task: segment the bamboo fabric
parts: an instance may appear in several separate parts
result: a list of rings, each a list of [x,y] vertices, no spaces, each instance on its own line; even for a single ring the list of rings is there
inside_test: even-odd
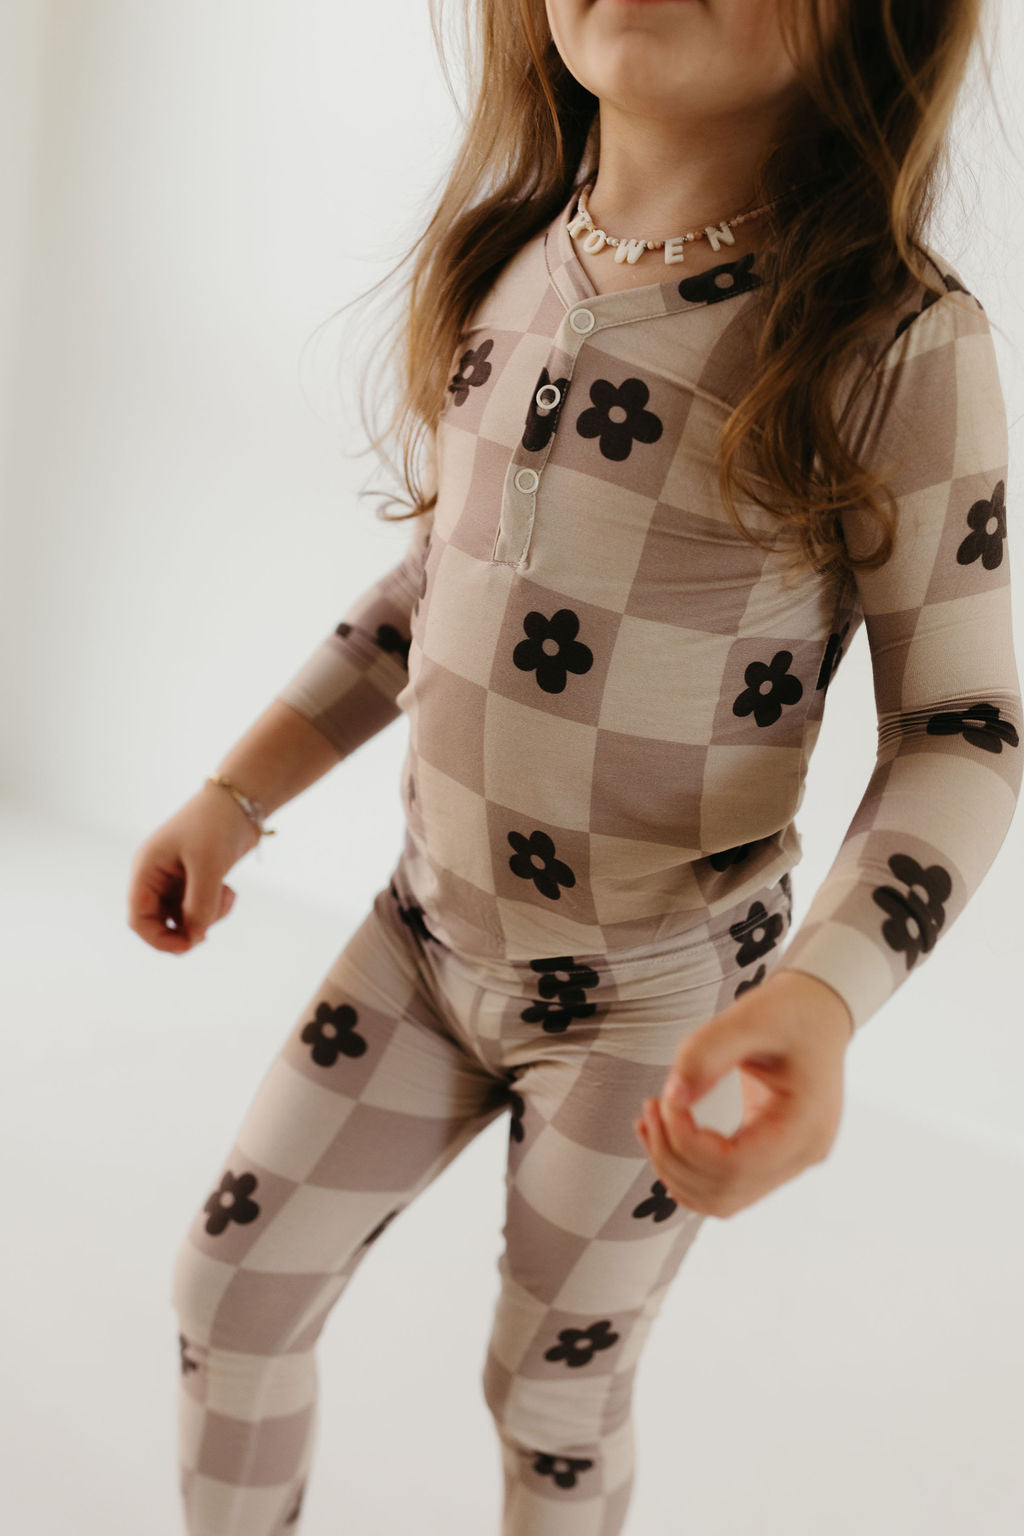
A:
[[[717,434],[753,374],[761,281],[755,254],[625,291],[596,294],[567,233],[577,193],[507,264],[474,310],[451,362],[446,405],[428,448],[439,496],[433,512],[412,520],[405,557],[359,597],[277,695],[315,724],[345,757],[403,712],[411,724],[401,784],[407,878],[427,929],[451,948],[477,960],[605,956],[677,936],[697,941],[717,915],[788,874],[803,853],[795,819],[831,681],[862,625],[869,645],[877,710],[877,760],[827,875],[791,937],[782,964],[818,977],[839,992],[859,1029],[931,953],[982,881],[1007,833],[1020,792],[1022,705],[1012,639],[1006,500],[1008,445],[1006,413],[988,317],[946,260],[924,247],[943,294],[916,283],[871,345],[874,372],[846,397],[840,428],[852,452],[886,478],[898,511],[894,553],[877,571],[842,577],[788,570],[793,531],[751,499],[739,499],[740,518],[768,547],[752,545],[728,519],[717,489]],[[875,545],[860,507],[842,515],[847,546],[858,555]]]

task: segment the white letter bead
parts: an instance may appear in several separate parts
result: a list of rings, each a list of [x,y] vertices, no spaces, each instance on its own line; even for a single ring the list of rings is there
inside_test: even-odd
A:
[[[710,226],[704,227],[713,251],[717,251],[721,244],[735,245],[735,237],[731,229],[727,228],[725,221],[717,228]]]
[[[620,263],[627,262],[634,265],[646,247],[646,241],[637,239],[619,240],[619,242],[615,250],[615,260]]]
[[[607,238],[603,230],[595,229],[581,242],[584,250],[591,253],[599,251],[607,244]]]
[[[666,264],[680,263],[685,260],[685,237],[675,237],[665,240],[665,260]]]

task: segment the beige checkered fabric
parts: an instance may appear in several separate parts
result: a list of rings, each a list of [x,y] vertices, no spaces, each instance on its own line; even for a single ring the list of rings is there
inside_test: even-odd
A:
[[[802,857],[796,817],[831,678],[864,622],[879,714],[877,762],[834,861],[782,961],[833,986],[860,1028],[936,947],[988,870],[1009,828],[1021,785],[1021,695],[1012,642],[1010,572],[1006,546],[1007,419],[986,311],[943,258],[924,248],[944,295],[917,287],[874,343],[878,369],[850,406],[842,428],[853,452],[885,475],[898,504],[897,547],[881,569],[853,580],[784,573],[793,533],[752,501],[739,502],[744,523],[773,544],[763,551],[741,537],[719,502],[716,461],[718,432],[753,373],[759,278],[756,254],[630,290],[596,295],[568,233],[576,191],[554,220],[513,257],[473,312],[451,365],[447,403],[430,449],[439,495],[434,513],[413,521],[407,556],[359,598],[278,695],[321,729],[344,757],[403,712],[411,729],[402,785],[407,875],[430,932],[469,958],[608,953],[687,934],[789,871]],[[874,544],[861,510],[844,517],[845,537],[857,554]]]

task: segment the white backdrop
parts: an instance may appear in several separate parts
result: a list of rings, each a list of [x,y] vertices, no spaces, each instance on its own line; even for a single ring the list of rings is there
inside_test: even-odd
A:
[[[341,327],[302,352],[320,322],[386,272],[416,231],[453,148],[456,116],[433,52],[425,0],[361,7],[320,0],[78,0],[6,0],[0,12],[0,134],[4,221],[0,252],[0,679],[1,911],[5,974],[18,971],[19,922],[30,886],[40,913],[18,1005],[38,1011],[39,1074],[11,1101],[27,1134],[51,1112],[55,1053],[46,1044],[45,970],[60,978],[75,932],[110,948],[96,974],[79,942],[73,979],[94,982],[88,1053],[96,1058],[133,1023],[143,992],[179,1045],[197,1065],[214,1049],[197,1028],[212,955],[176,964],[125,933],[123,905],[132,849],[191,794],[360,591],[399,557],[409,530],[381,523],[358,493],[375,475],[374,457],[345,458],[365,444],[355,406],[359,367],[374,366],[368,346],[343,354],[345,404],[330,383]],[[857,1040],[848,1058],[848,1088],[859,1103],[988,1147],[992,1169],[1018,1167],[1024,1144],[1018,821],[984,885],[949,935]],[[227,1138],[288,1019],[279,1012],[318,978],[322,953],[276,955],[257,897],[321,913],[341,936],[359,921],[401,847],[399,771],[408,732],[403,718],[272,819],[280,834],[231,872],[240,900],[205,948],[225,959],[234,943],[276,1000],[250,998],[259,1025],[237,1084],[222,1076],[192,1120],[202,1141],[187,1175],[166,1173],[181,1219],[153,1216],[173,1238],[214,1145]],[[1024,85],[1024,29],[1018,6],[1001,6],[996,117],[982,86],[961,119],[959,171],[934,240],[993,318],[1011,426],[1008,541],[1021,634],[1021,418],[1024,412],[1020,99]],[[866,639],[862,630],[833,687],[798,823],[806,855],[794,874],[797,923],[832,859],[873,767],[876,734]],[[811,1183],[754,1212],[745,1227],[770,1265],[774,1215],[812,1194],[838,1202],[838,1183]],[[25,1194],[30,1251],[65,1257],[65,1241]],[[112,884],[75,853],[44,867],[42,850],[102,848],[114,859]],[[111,992],[111,932],[131,951],[122,997]],[[83,1410],[51,1438],[64,1447],[100,1431]],[[116,1529],[171,1530],[173,1489],[162,1488],[159,1522],[130,1520]],[[26,1268],[18,1315],[50,1337],[51,1317],[32,1319],[33,1277]],[[940,1195],[935,1164],[914,1173],[898,1153],[907,1184]],[[792,1249],[780,1250],[775,1306],[790,1297]],[[417,1231],[415,1205],[394,1237],[390,1263]],[[709,1279],[715,1297],[730,1277],[724,1245]],[[30,1039],[11,1008],[3,1025],[9,1044]],[[161,1147],[133,1144],[157,1178]],[[867,1450],[837,1427],[834,1441],[856,1456]],[[38,838],[39,866],[27,880],[25,854]],[[882,1202],[888,1177],[883,1168],[867,1204]],[[863,1402],[864,1437],[875,1419],[874,1394]],[[244,1019],[224,1019],[243,1053]],[[22,1510],[18,1529],[51,1530]],[[958,1193],[961,1223],[973,1205],[969,1188]],[[863,1315],[861,1337],[876,1337],[877,1317]],[[949,1181],[964,1161],[951,1142]],[[149,1412],[167,1383],[150,1381]],[[723,1349],[741,1312],[724,1318]],[[33,1352],[23,1381],[41,1380]],[[765,1347],[752,1317],[749,1348]],[[375,1391],[371,1361],[361,1385]]]

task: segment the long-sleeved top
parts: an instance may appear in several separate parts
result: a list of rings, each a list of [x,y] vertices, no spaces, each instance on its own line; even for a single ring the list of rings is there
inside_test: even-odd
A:
[[[859,1029],[937,946],[982,880],[1006,835],[1020,794],[1022,707],[1012,639],[1010,572],[1006,549],[1007,419],[987,313],[944,258],[922,246],[944,293],[916,284],[866,344],[875,365],[868,387],[850,391],[840,430],[852,453],[885,476],[898,510],[893,554],[873,573],[791,572],[794,529],[749,498],[738,497],[739,516],[770,548],[744,540],[722,506],[717,480],[717,432],[753,376],[757,253],[631,289],[596,294],[568,232],[577,190],[552,222],[513,256],[472,312],[451,365],[446,404],[429,442],[428,470],[439,496],[432,512],[413,519],[405,557],[362,594],[277,696],[319,727],[344,757],[404,711],[411,726],[401,785],[407,875],[428,932],[470,957],[603,956],[687,934],[766,885],[784,882],[803,852],[795,820],[831,681],[863,622],[869,644],[877,712],[877,762],[832,864],[781,959],[840,994]],[[860,505],[841,514],[846,544],[856,556],[876,546],[877,526]]]

